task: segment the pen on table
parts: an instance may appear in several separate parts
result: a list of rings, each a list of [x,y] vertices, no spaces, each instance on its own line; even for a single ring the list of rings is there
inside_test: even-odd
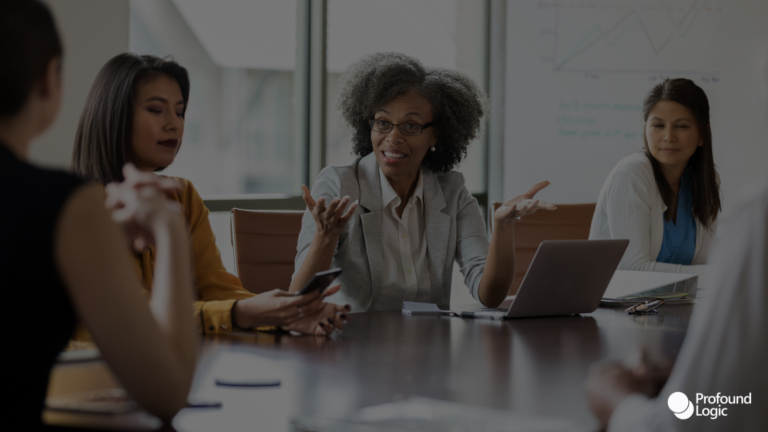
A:
[[[655,299],[653,300],[648,300],[638,304],[630,307],[626,309],[626,312],[630,314],[656,313],[658,308],[665,303],[663,299]]]

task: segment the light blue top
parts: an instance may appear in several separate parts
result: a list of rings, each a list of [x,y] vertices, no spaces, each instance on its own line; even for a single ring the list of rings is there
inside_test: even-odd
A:
[[[666,220],[666,211],[664,214],[664,229],[662,245],[656,261],[666,263],[686,265],[691,265],[695,254],[696,238],[697,229],[696,222],[692,213],[693,199],[692,192],[690,188],[691,174],[691,170],[689,166],[685,171],[682,178],[678,197],[676,221]]]

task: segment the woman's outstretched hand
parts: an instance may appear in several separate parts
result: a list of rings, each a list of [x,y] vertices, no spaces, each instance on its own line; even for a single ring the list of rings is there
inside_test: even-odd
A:
[[[357,201],[348,206],[349,200],[348,196],[341,198],[335,197],[327,207],[324,198],[320,198],[317,202],[313,199],[307,186],[302,185],[302,197],[315,220],[317,225],[317,233],[323,235],[338,235],[352,216],[358,205]]]
[[[523,194],[512,198],[506,202],[494,212],[494,220],[495,224],[514,223],[515,220],[520,220],[524,215],[535,213],[538,209],[552,210],[556,210],[556,206],[547,202],[533,199],[538,192],[549,185],[549,181],[543,181],[536,184],[529,190]]]

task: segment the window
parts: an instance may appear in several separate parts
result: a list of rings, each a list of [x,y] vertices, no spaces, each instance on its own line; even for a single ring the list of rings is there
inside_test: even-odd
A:
[[[384,51],[401,52],[419,59],[426,66],[456,69],[469,75],[482,88],[487,88],[486,51],[487,40],[486,5],[485,0],[392,0],[385,2],[373,0],[328,0],[327,65],[327,145],[326,162],[330,165],[345,165],[354,160],[351,150],[351,133],[344,125],[336,104],[338,93],[338,77],[349,65],[367,54]],[[469,190],[474,193],[485,193],[485,140],[481,138],[470,145],[468,157],[458,169],[464,172]]]
[[[164,173],[191,179],[202,196],[254,194],[297,194],[304,179],[304,145],[294,137],[294,70],[296,66],[297,7],[295,1],[276,0],[246,1],[221,0],[214,2],[199,0],[174,0],[150,1],[132,0],[131,4],[130,35],[129,47],[132,52],[164,57],[170,55],[189,70],[191,82],[190,103],[186,116],[184,141],[176,160]]]
[[[363,55],[379,51],[399,51],[419,58],[425,65],[455,68],[467,74],[487,90],[488,0],[393,0],[385,2],[361,0],[130,0],[130,52],[164,57],[169,55],[189,70],[191,82],[190,104],[187,111],[183,144],[176,160],[163,174],[187,178],[193,182],[211,211],[210,219],[225,266],[234,273],[229,230],[229,210],[233,207],[257,209],[304,209],[299,185],[312,182],[320,166],[351,163],[351,141],[335,107],[339,73]],[[486,200],[486,147],[484,137],[471,144],[468,157],[459,167],[467,179],[468,187],[484,206]],[[318,51],[325,49],[325,60],[317,68]]]

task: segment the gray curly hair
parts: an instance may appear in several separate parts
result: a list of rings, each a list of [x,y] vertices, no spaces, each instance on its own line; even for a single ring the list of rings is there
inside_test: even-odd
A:
[[[384,52],[368,55],[351,65],[340,77],[340,94],[338,100],[338,107],[345,121],[353,129],[353,153],[360,158],[373,152],[369,121],[380,108],[393,99],[411,90],[415,90],[430,102],[438,140],[437,151],[428,153],[422,162],[423,166],[435,172],[448,172],[466,156],[469,143],[479,135],[489,109],[487,96],[468,76],[454,70],[423,66],[419,60],[401,53]]]

